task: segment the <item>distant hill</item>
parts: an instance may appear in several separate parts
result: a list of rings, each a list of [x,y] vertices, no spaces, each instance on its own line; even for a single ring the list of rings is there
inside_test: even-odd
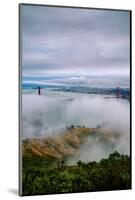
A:
[[[108,132],[105,130],[99,127],[100,128],[90,128],[80,127],[74,128],[74,126],[72,126],[66,129],[68,130],[59,135],[54,137],[37,139],[37,138],[23,140],[23,145],[22,149],[23,153],[23,156],[39,156],[44,158],[53,159],[63,159],[69,156],[75,155],[79,149],[80,146],[86,141],[88,136],[96,134],[99,134],[102,139],[107,140],[112,136],[112,133]]]

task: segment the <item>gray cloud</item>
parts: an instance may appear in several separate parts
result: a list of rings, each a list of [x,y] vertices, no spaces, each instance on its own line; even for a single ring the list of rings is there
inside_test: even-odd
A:
[[[72,74],[76,73],[80,74],[83,72],[87,74],[96,73],[110,72],[129,74],[130,32],[130,15],[128,11],[118,11],[96,10],[83,9],[63,8],[27,6],[23,5],[21,14],[22,24],[22,34],[23,46],[22,50],[23,66],[23,74],[49,74],[51,75],[58,71],[58,73],[63,75],[68,73]]]

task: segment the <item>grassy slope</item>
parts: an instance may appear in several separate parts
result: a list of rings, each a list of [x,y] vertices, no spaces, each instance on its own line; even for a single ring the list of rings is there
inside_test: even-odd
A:
[[[105,130],[99,128],[94,129],[88,128],[73,128],[62,134],[61,134],[56,137],[37,139],[27,139],[23,141],[23,155],[24,157],[31,156],[37,156],[42,157],[48,159],[64,159],[69,156],[75,155],[77,152],[81,144],[82,144],[86,141],[87,137],[93,134],[99,134],[103,139],[108,140],[109,140],[109,137],[111,137],[111,133],[110,133]]]
[[[71,192],[101,191],[102,190],[111,190],[128,189],[131,187],[130,176],[130,158],[127,156],[121,155],[116,152],[112,154],[106,159],[102,159],[99,163],[95,162],[84,163],[80,162],[74,166],[66,166],[66,159],[76,154],[81,144],[84,143],[88,136],[92,134],[99,134],[101,138],[108,141],[112,134],[104,130],[99,128],[95,129],[83,128],[72,128],[66,132],[56,137],[39,139],[28,139],[23,141],[23,195],[40,194]]]

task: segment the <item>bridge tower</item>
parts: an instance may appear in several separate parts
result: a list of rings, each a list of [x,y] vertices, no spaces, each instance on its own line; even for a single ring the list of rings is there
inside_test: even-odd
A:
[[[120,94],[120,89],[121,88],[117,87],[116,92],[116,96],[119,100]]]
[[[41,87],[39,85],[38,90],[38,95],[41,95]]]

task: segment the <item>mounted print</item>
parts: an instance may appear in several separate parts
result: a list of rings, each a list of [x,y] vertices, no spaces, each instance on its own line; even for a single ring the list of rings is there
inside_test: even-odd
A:
[[[87,8],[25,4],[19,4],[20,34],[20,122],[19,144],[20,150],[19,152],[20,160],[19,164],[20,168],[19,178],[20,186],[20,195],[31,195],[86,192],[100,191],[121,190],[131,189],[131,118],[131,79],[131,51],[131,11],[122,10]]]

